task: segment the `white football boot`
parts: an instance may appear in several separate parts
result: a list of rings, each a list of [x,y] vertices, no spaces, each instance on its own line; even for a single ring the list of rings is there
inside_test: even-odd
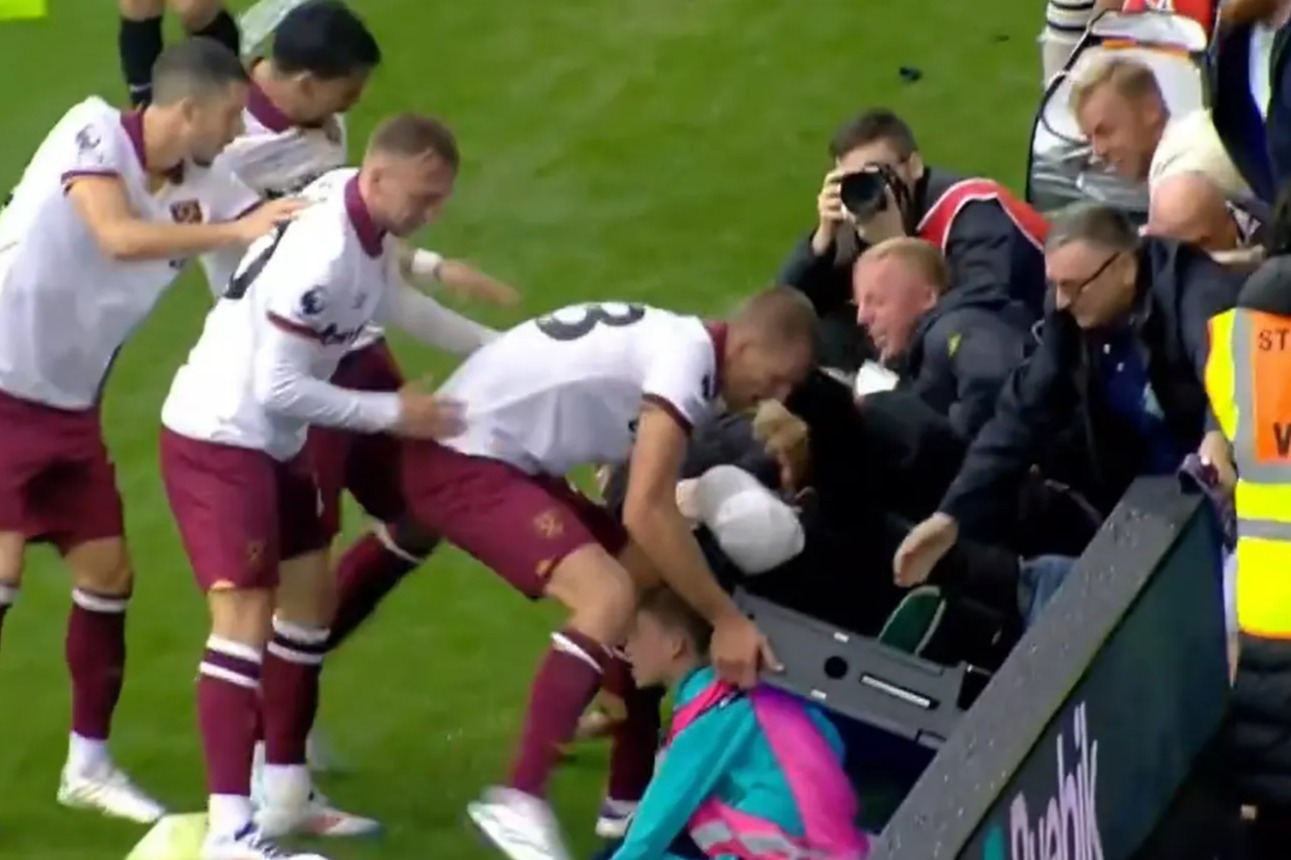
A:
[[[472,821],[488,840],[513,860],[571,860],[571,856],[565,844],[555,817],[546,801],[511,788],[495,787],[486,790],[479,800],[468,804],[467,811]]]
[[[323,793],[313,787],[308,767],[303,766],[274,770],[265,767],[253,782],[253,799],[256,807],[255,822],[265,836],[275,838],[291,835],[319,837],[372,837],[380,834],[383,829],[381,822],[374,819],[346,812],[334,806]],[[277,774],[277,782],[270,776],[271,772]]]
[[[133,783],[125,773],[111,762],[106,763],[92,772],[76,773],[67,767],[62,771],[57,799],[60,804],[71,809],[96,811],[104,815],[145,824],[153,824],[165,815],[165,808]]]
[[[633,817],[640,803],[633,801],[621,801],[606,798],[600,806],[595,827],[595,834],[602,839],[611,840],[623,839]]]
[[[248,824],[240,830],[231,834],[208,834],[203,844],[199,860],[328,860],[328,858],[315,853],[298,853],[279,846],[261,832],[252,824]]]

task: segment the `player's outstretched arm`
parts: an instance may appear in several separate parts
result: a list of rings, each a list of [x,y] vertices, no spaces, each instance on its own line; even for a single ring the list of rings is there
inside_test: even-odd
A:
[[[469,354],[499,336],[497,331],[467,318],[441,305],[433,299],[406,285],[398,284],[388,290],[379,313],[382,321],[397,326],[427,345],[461,356]]]
[[[410,285],[424,291],[440,285],[445,286],[459,298],[482,301],[495,305],[510,306],[519,303],[520,295],[515,288],[461,260],[447,259],[432,251],[413,248],[405,244],[400,248],[399,263],[401,274]]]
[[[640,416],[631,458],[623,515],[624,525],[631,536],[656,566],[670,588],[714,626],[734,617],[743,617],[732,599],[721,587],[708,565],[688,523],[676,504],[676,488],[688,443],[688,431],[664,408],[647,401]]]
[[[82,176],[69,183],[66,194],[105,255],[118,260],[147,260],[194,256],[222,248],[247,245],[282,221],[288,219],[305,204],[294,200],[272,201],[235,220],[208,224],[181,224],[153,222],[139,218],[130,205],[121,179],[114,175]]]

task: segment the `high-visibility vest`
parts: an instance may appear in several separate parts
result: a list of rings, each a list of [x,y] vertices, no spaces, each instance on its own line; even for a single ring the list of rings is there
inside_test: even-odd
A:
[[[1237,622],[1243,632],[1263,638],[1291,640],[1291,317],[1245,308],[1234,308],[1210,319],[1210,344],[1204,380],[1213,411],[1226,437],[1232,442],[1238,477],[1234,500],[1237,517],[1236,578]]]

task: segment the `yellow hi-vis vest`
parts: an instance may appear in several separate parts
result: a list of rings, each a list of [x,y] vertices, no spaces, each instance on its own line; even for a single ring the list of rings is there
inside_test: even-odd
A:
[[[1263,638],[1291,640],[1291,317],[1238,307],[1210,319],[1210,344],[1204,380],[1214,414],[1233,447],[1238,477],[1234,500],[1238,524],[1236,597],[1238,626],[1244,633]]]

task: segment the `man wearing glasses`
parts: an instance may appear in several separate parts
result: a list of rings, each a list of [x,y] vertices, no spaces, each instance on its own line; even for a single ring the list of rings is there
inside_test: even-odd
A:
[[[1052,224],[1045,243],[1045,265],[1054,303],[1041,326],[1037,348],[1006,382],[994,415],[977,436],[937,512],[916,527],[899,548],[893,562],[898,583],[909,587],[924,581],[935,562],[954,544],[960,532],[979,538],[997,538],[1008,526],[1019,481],[1067,426],[1082,424],[1088,441],[1090,486],[1079,488],[1105,515],[1137,475],[1173,473],[1186,455],[1195,451],[1224,478],[1232,477],[1231,452],[1210,411],[1203,380],[1207,351],[1209,318],[1233,306],[1245,277],[1216,263],[1200,248],[1166,239],[1139,236],[1135,227],[1120,211],[1102,205],[1081,205],[1061,213]]]

